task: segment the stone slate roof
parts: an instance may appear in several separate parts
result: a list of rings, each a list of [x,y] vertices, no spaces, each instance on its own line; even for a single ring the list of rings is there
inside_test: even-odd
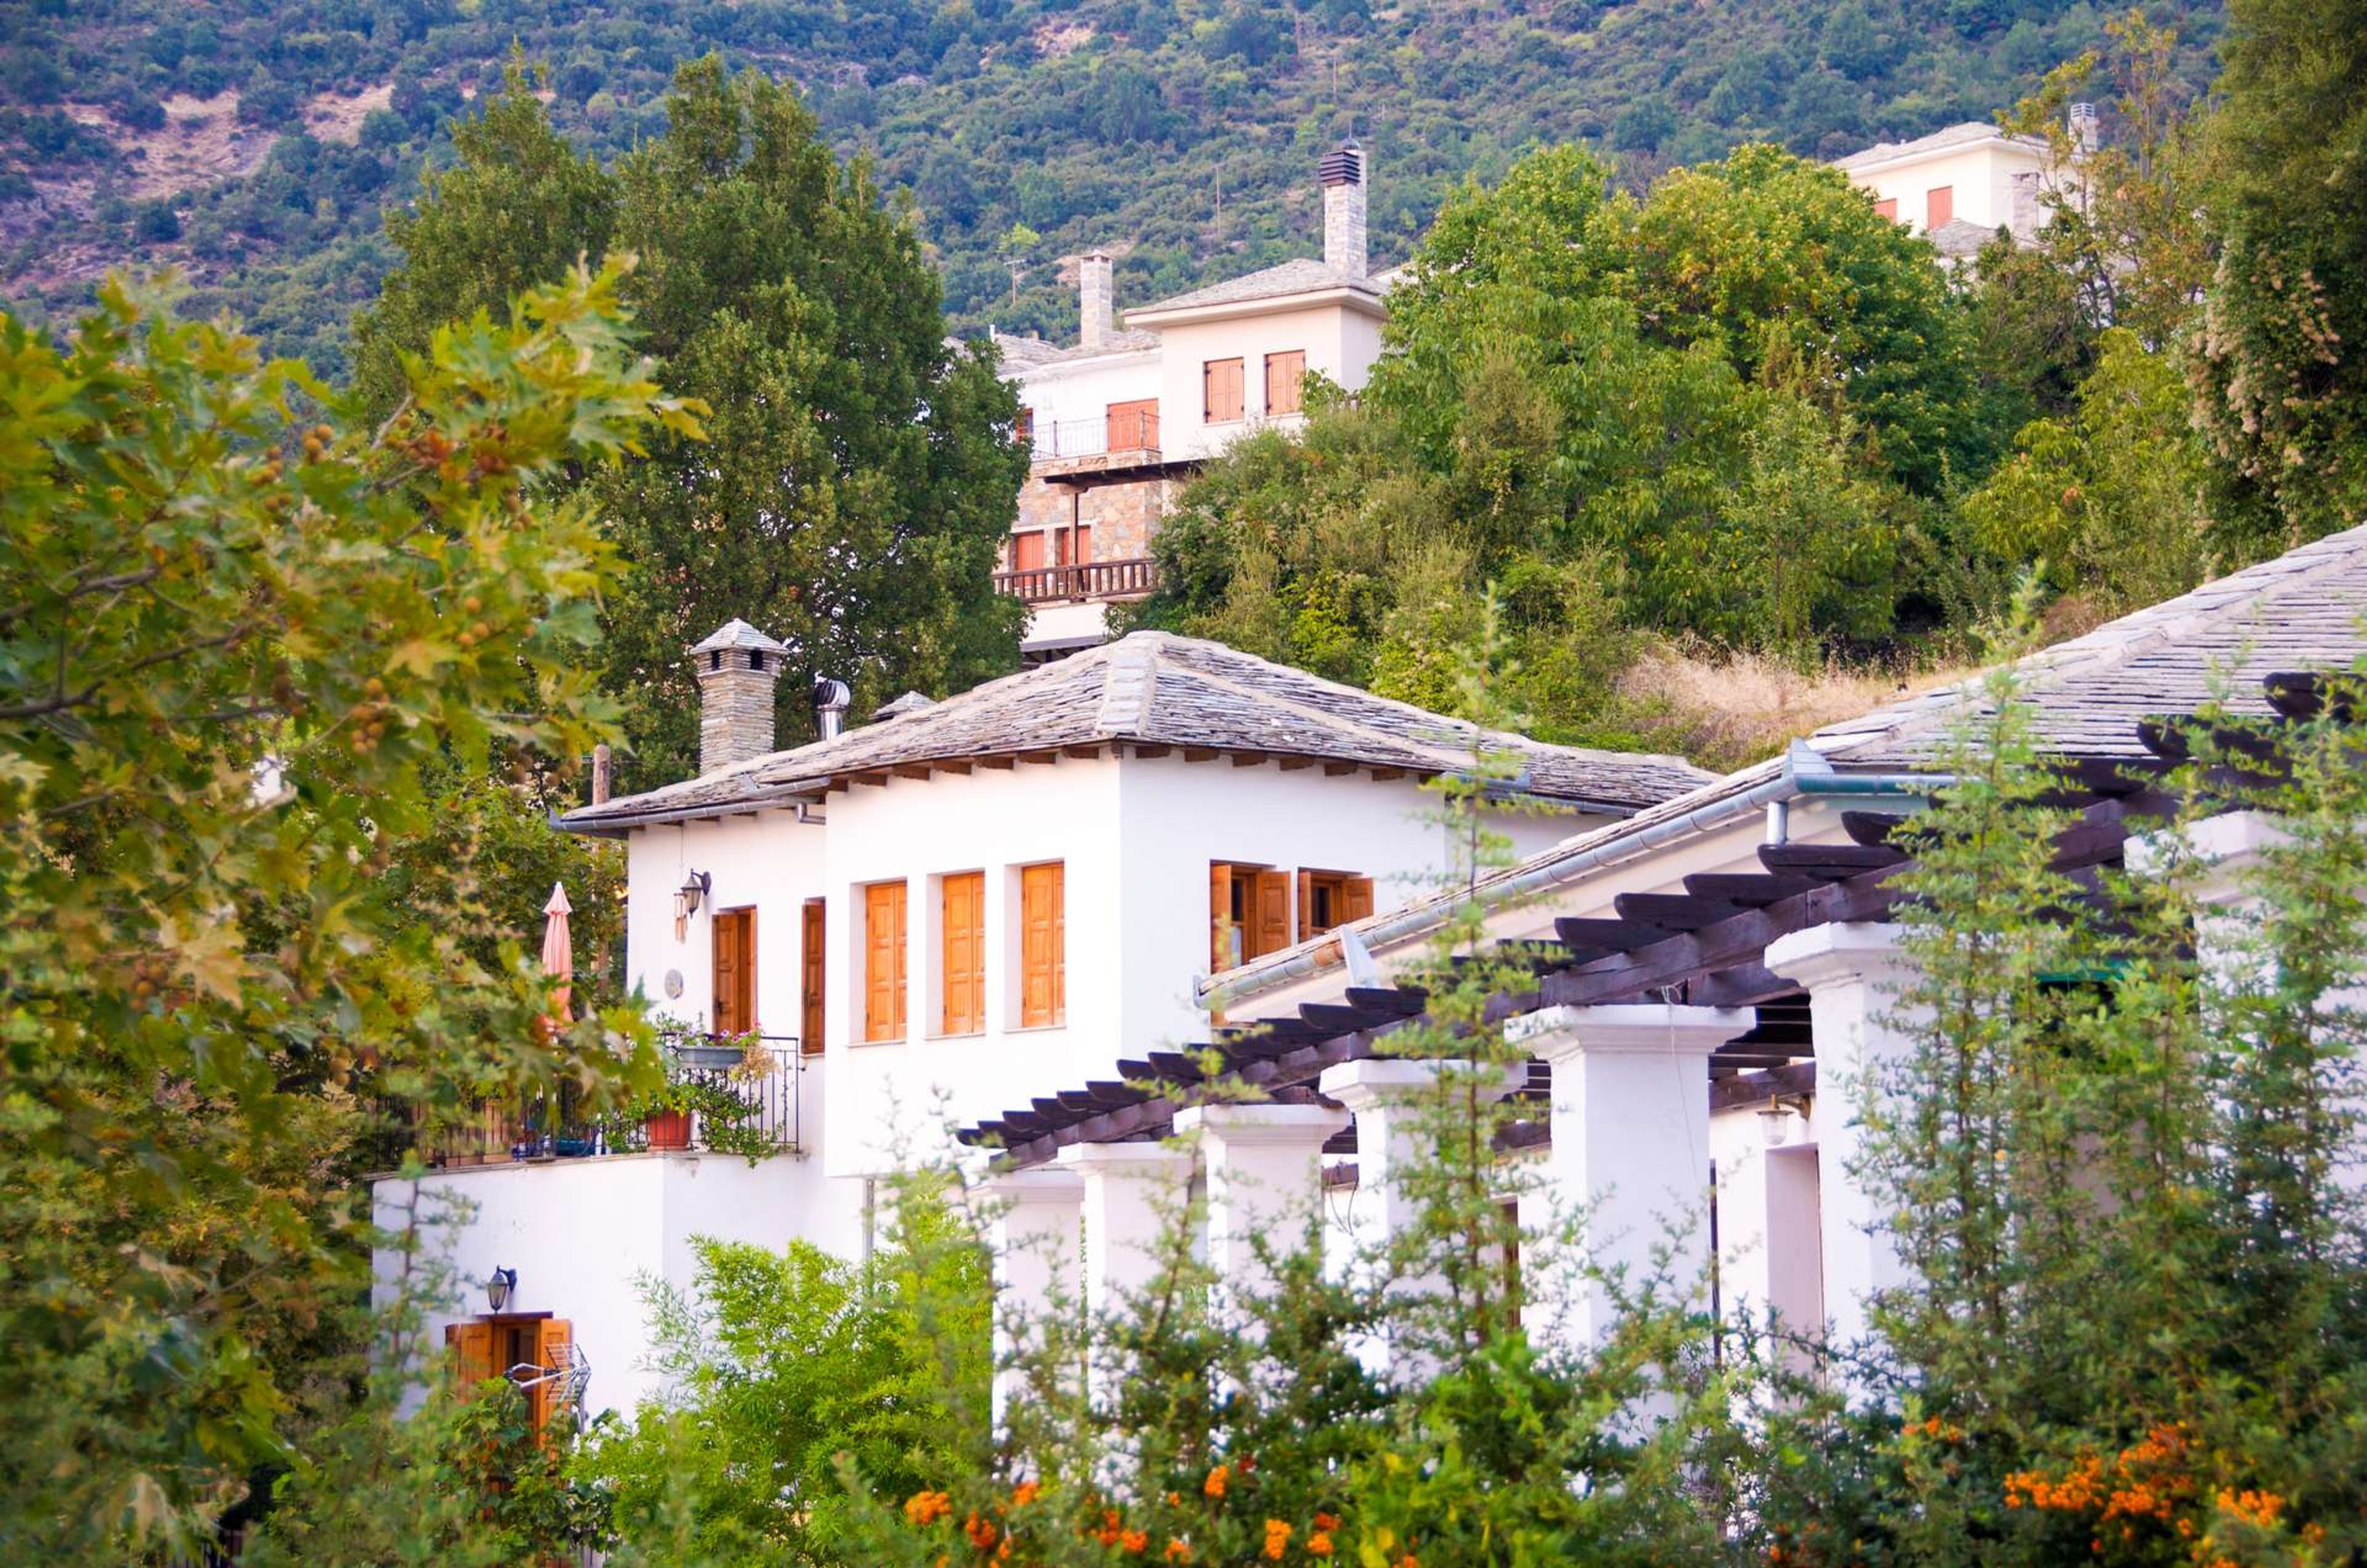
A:
[[[1936,152],[1996,138],[2019,142],[2036,152],[2044,152],[2046,143],[2034,137],[2009,136],[1993,124],[1980,120],[1954,124],[1920,138],[1903,142],[1881,142],[1833,162],[1831,166],[1846,172],[1887,162],[1897,158]]]
[[[1931,231],[1927,236],[1942,257],[1955,260],[1976,257],[1982,247],[1997,234],[1994,227],[1986,228],[1965,219],[1953,219]]]
[[[1242,276],[1172,296],[1127,311],[1128,318],[1152,312],[1249,302],[1290,295],[1338,288],[1352,288],[1379,299],[1386,288],[1371,275],[1356,276],[1334,269],[1319,259],[1297,258]]]
[[[569,830],[614,833],[643,822],[714,815],[812,795],[850,778],[932,762],[1011,756],[1117,741],[1315,759],[1433,774],[1468,766],[1474,727],[1205,641],[1155,632],[1138,633],[842,735],[646,793],[570,812],[559,824]],[[1523,765],[1519,787],[1536,796],[1624,815],[1694,788],[1711,776],[1677,758],[1547,746],[1500,731],[1489,747],[1516,753]]]
[[[1114,331],[1106,334],[1102,344],[1089,349],[1082,345],[1059,346],[1041,338],[994,333],[992,341],[1001,367],[1007,373],[1036,368],[1050,365],[1155,348],[1160,341],[1155,334],[1148,332]]]

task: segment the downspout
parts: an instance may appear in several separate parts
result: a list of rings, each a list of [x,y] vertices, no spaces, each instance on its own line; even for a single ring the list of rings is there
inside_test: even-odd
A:
[[[1681,837],[1695,835],[1766,808],[1771,843],[1788,841],[1790,802],[1806,797],[1924,799],[1956,782],[1953,774],[1920,773],[1841,774],[1805,742],[1796,741],[1786,750],[1779,774],[1738,794],[1650,825],[1632,834],[1546,863],[1490,886],[1482,897],[1489,903],[1509,903],[1563,886],[1597,871],[1627,863]],[[1309,976],[1331,965],[1318,961],[1328,943],[1318,943],[1254,976],[1254,990],[1210,987],[1202,993],[1224,1007],[1280,984]],[[1410,906],[1357,932],[1365,948],[1376,952],[1432,929],[1443,920],[1445,911],[1434,901]]]

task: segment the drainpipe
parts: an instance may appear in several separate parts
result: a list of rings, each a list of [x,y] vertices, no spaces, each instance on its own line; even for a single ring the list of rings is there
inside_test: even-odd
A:
[[[1489,887],[1481,896],[1487,903],[1508,903],[1562,886],[1602,869],[1627,863],[1679,838],[1696,835],[1766,807],[1771,843],[1787,841],[1791,801],[1822,796],[1923,800],[1956,782],[1953,774],[1917,773],[1842,774],[1805,742],[1795,741],[1787,750],[1777,774],[1738,793],[1683,814],[1654,822],[1637,831],[1530,868]],[[1431,930],[1445,919],[1445,906],[1433,900],[1407,907],[1358,932],[1365,948],[1375,953]],[[1281,983],[1312,976],[1328,967],[1318,956],[1328,943],[1317,943],[1253,976],[1251,987],[1236,989],[1209,987],[1201,994],[1226,1007]],[[1780,824],[1786,839],[1772,838]]]

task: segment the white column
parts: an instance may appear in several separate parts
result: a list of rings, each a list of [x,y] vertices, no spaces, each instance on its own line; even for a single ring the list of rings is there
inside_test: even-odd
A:
[[[1790,1111],[1774,1125],[1782,1143],[1771,1145],[1764,1100],[1713,1113],[1709,1133],[1716,1176],[1721,1318],[1727,1325],[1763,1325],[1771,1313],[1793,1334],[1814,1336],[1824,1325],[1820,1251],[1818,1149],[1806,1139],[1806,1121]],[[1806,1372],[1806,1358],[1786,1350],[1784,1362]]]
[[[1084,1183],[1071,1171],[1036,1168],[987,1177],[972,1188],[973,1201],[987,1206],[995,1283],[994,1348],[997,1370],[993,1391],[993,1416],[999,1429],[1013,1398],[1025,1391],[1025,1381],[1010,1365],[1056,1303],[1075,1302],[1078,1283],[1077,1243]]]
[[[1552,1007],[1513,1021],[1506,1034],[1552,1065],[1553,1092],[1547,1191],[1564,1212],[1584,1209],[1587,1261],[1602,1272],[1624,1270],[1628,1289],[1641,1284],[1664,1249],[1674,1284],[1687,1290],[1704,1280],[1709,1256],[1708,1056],[1716,1047],[1754,1027],[1750,1011],[1660,1004]],[[1574,1299],[1550,1266],[1530,1294],[1538,1337],[1558,1337],[1573,1348],[1590,1346],[1602,1338],[1614,1308],[1601,1282],[1581,1282]]]
[[[1901,947],[1902,927],[1888,923],[1834,923],[1787,934],[1768,946],[1765,967],[1809,991],[1818,1077],[1813,1122],[1818,1146],[1824,1303],[1829,1340],[1840,1347],[1864,1340],[1870,1332],[1869,1298],[1876,1292],[1907,1283],[1909,1276],[1897,1247],[1892,1216],[1886,1204],[1864,1189],[1859,1172],[1866,1139],[1865,1115],[1879,1076],[1909,1055],[1927,1010],[1902,1004],[1899,994],[1916,980],[1916,965]]]
[[[1179,1222],[1188,1197],[1195,1156],[1187,1149],[1141,1143],[1068,1145],[1056,1156],[1059,1167],[1076,1173],[1082,1180],[1083,1305],[1093,1314],[1118,1312],[1158,1274],[1169,1228]]]
[[[1253,1242],[1262,1237],[1272,1250],[1297,1246],[1309,1216],[1320,1207],[1323,1144],[1349,1124],[1348,1112],[1321,1105],[1204,1105],[1181,1111],[1174,1122],[1178,1134],[1197,1134],[1206,1174],[1208,1262],[1223,1290],[1245,1295],[1264,1293],[1273,1284],[1271,1271],[1257,1258]]]
[[[1418,1222],[1422,1202],[1406,1176],[1424,1156],[1425,1130],[1434,1131],[1445,1107],[1439,1098],[1438,1080],[1445,1073],[1471,1075],[1483,1097],[1491,1102],[1517,1090],[1526,1079],[1524,1066],[1481,1069],[1470,1061],[1369,1058],[1335,1066],[1323,1071],[1318,1088],[1355,1117],[1357,1180],[1353,1209],[1353,1236],[1359,1255],[1373,1263],[1382,1263],[1390,1243]],[[1385,1337],[1359,1348],[1361,1357],[1373,1371],[1410,1382],[1428,1371]],[[1395,1293],[1408,1298],[1439,1292],[1435,1276],[1414,1276],[1399,1280]]]

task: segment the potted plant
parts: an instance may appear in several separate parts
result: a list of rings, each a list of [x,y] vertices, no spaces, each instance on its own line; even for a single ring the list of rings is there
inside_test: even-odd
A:
[[[691,1124],[697,1085],[677,1080],[668,1082],[652,1095],[644,1109],[642,1120],[647,1147],[653,1150],[685,1150],[690,1145]]]

